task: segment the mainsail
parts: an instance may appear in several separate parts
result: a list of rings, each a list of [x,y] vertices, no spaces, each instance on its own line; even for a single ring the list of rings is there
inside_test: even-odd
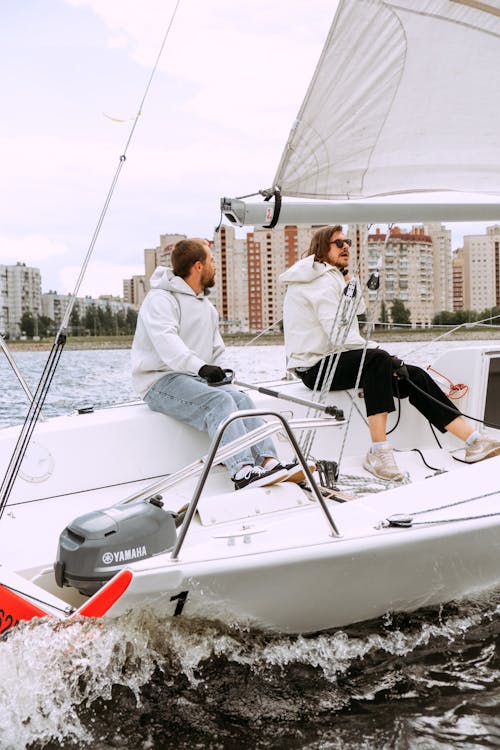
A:
[[[314,76],[286,145],[274,182],[285,196],[326,199],[361,198],[425,191],[454,191],[500,193],[500,0],[341,0]]]
[[[500,220],[500,208],[496,196],[500,195],[500,0],[341,0],[314,75],[288,139],[272,187],[277,198],[275,204],[246,203],[240,199],[222,198],[221,209],[228,220],[239,225],[311,222],[434,221],[455,221]],[[432,193],[426,204],[393,197]],[[281,202],[281,196],[315,200],[309,203]],[[483,194],[481,199],[463,201],[463,193]],[[372,200],[392,195],[391,203]],[[453,197],[443,202],[442,191]],[[272,191],[260,190],[268,199]]]

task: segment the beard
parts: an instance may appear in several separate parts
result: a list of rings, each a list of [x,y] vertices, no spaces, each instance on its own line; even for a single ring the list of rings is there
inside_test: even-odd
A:
[[[215,284],[215,274],[213,271],[212,273],[205,275],[207,276],[202,276],[201,281],[202,286],[204,290],[213,287]]]

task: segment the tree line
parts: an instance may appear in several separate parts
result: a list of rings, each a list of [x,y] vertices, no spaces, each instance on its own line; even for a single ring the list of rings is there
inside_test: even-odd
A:
[[[437,326],[455,326],[467,323],[474,323],[480,321],[484,321],[484,325],[498,325],[500,322],[500,307],[497,306],[488,308],[481,312],[471,310],[447,311],[441,311],[435,314],[432,319],[432,325]],[[395,299],[390,306],[390,310],[387,309],[386,303],[382,300],[379,320],[376,322],[385,326],[390,324],[399,325],[411,325],[411,313],[401,300]]]
[[[81,316],[78,308],[74,307],[71,313],[68,329],[69,335],[74,336],[133,335],[135,331],[137,319],[137,312],[131,308],[114,312],[109,304],[104,307],[95,305],[88,306],[85,311],[85,315]],[[36,336],[43,338],[55,335],[59,326],[50,317],[43,315],[34,315],[30,312],[26,312],[21,316],[20,326],[22,334],[29,338]]]
[[[85,315],[81,316],[78,308],[74,307],[71,314],[68,329],[69,334],[73,336],[134,335],[137,319],[137,311],[130,308],[113,312],[110,305],[103,306],[91,305],[86,308]],[[435,314],[432,320],[432,325],[441,326],[455,326],[470,322],[485,321],[485,325],[494,325],[500,322],[500,307],[496,306],[479,313],[471,310],[449,311],[441,311]],[[54,321],[47,316],[39,315],[35,316],[29,312],[24,312],[20,322],[21,333],[29,338],[36,336],[43,338],[55,335],[58,327]],[[389,325],[411,325],[411,313],[402,300],[395,299],[389,307],[382,300],[379,319],[376,323],[385,327]],[[362,315],[360,321],[366,320],[366,316]]]
[[[477,312],[472,310],[463,310],[451,312],[447,311],[440,311],[432,318],[433,325],[459,325],[470,322],[484,321],[483,325],[498,325],[500,321],[500,306],[496,306],[488,308],[481,312]]]

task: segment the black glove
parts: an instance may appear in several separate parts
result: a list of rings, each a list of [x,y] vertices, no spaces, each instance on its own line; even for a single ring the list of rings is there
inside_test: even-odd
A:
[[[198,375],[209,383],[216,383],[221,381],[225,379],[226,375],[225,371],[221,367],[206,364],[202,366],[198,372]]]
[[[400,359],[396,356],[391,356],[392,362],[393,375],[399,380],[409,380],[409,374],[406,366],[403,360]]]

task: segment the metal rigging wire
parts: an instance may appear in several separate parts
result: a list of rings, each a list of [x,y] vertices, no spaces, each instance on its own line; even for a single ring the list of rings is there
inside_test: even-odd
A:
[[[39,382],[33,397],[17,442],[15,446],[0,488],[0,519],[1,519],[23,460],[50,386],[66,341],[66,329],[82,282],[84,277],[122,169],[126,159],[127,153],[146,99],[154,77],[181,0],[177,0],[144,91],[137,113],[133,121],[131,128],[102,208],[70,300],[57,333]]]

